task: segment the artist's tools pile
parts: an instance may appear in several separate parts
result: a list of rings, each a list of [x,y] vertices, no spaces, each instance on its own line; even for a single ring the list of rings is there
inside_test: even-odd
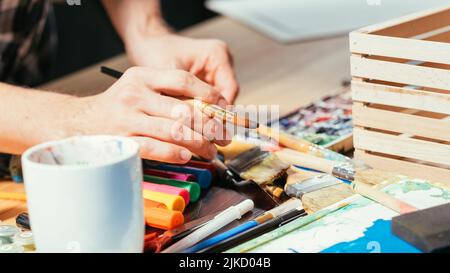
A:
[[[23,231],[19,228],[15,226],[9,225],[0,225],[0,253],[21,253],[33,251],[35,250],[34,242],[33,237],[31,231]]]

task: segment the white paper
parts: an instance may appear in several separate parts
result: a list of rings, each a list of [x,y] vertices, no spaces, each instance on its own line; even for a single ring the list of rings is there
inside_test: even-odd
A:
[[[207,7],[217,12],[242,22],[281,42],[289,42],[327,37],[347,33],[358,28],[395,18],[415,12],[450,4],[450,0],[208,0]]]

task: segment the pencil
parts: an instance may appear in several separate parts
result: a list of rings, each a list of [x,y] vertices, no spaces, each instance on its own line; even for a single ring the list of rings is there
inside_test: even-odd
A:
[[[0,199],[8,200],[25,201],[26,201],[26,195],[25,193],[15,192],[6,192],[0,191]]]
[[[259,124],[246,118],[241,118],[237,113],[227,110],[215,105],[210,104],[197,100],[189,100],[185,101],[197,108],[203,113],[211,118],[216,119],[249,129],[255,129],[259,127]],[[107,75],[119,79],[123,74],[123,73],[114,69],[103,66],[101,66],[101,72]]]

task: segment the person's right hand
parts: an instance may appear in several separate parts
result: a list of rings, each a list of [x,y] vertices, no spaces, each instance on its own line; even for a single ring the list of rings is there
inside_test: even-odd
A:
[[[122,135],[131,137],[139,142],[141,146],[141,156],[146,159],[175,163],[186,163],[194,153],[208,159],[212,159],[217,153],[214,143],[222,146],[230,143],[222,136],[226,136],[222,123],[210,119],[192,106],[176,97],[189,97],[199,99],[205,102],[222,105],[225,101],[218,91],[211,86],[187,72],[179,70],[159,70],[141,67],[134,67],[127,70],[121,78],[105,92],[95,96],[84,98],[83,109],[77,118],[80,130],[76,134],[103,134]]]

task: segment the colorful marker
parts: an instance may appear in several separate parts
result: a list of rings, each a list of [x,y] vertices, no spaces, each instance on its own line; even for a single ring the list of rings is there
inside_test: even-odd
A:
[[[151,169],[146,168],[145,170],[144,168],[144,174],[147,175],[176,180],[183,181],[188,181],[195,182],[196,180],[195,176],[191,174],[186,174],[174,172]]]
[[[183,198],[177,195],[172,195],[164,193],[148,190],[143,190],[143,197],[146,199],[160,203],[164,204],[169,210],[179,211],[183,212],[185,207],[185,202]]]
[[[210,171],[208,170],[191,167],[165,164],[152,163],[152,162],[145,161],[145,164],[150,168],[156,169],[159,170],[169,171],[181,173],[186,173],[194,175],[196,177],[196,181],[200,186],[202,189],[206,189],[210,187],[211,185],[212,179],[212,175]]]
[[[168,179],[155,176],[145,175],[144,176],[144,181],[153,183],[157,184],[168,185],[180,188],[186,189],[189,193],[191,202],[197,202],[200,196],[201,192],[200,185],[194,182],[181,181],[172,179]]]
[[[179,226],[184,223],[184,218],[183,214],[179,211],[172,211],[165,208],[163,204],[161,204],[147,200],[145,200],[144,207],[146,225],[165,230],[170,230]]]
[[[180,188],[167,185],[151,183],[149,182],[143,182],[143,189],[160,192],[165,193],[172,195],[176,195],[180,196],[184,199],[185,203],[185,204],[189,204],[190,200],[189,192],[187,190]]]
[[[205,169],[210,171],[213,177],[215,177],[217,173],[216,167],[211,163],[209,162],[200,161],[194,160],[192,160],[190,161],[183,166],[198,168],[199,169]]]

